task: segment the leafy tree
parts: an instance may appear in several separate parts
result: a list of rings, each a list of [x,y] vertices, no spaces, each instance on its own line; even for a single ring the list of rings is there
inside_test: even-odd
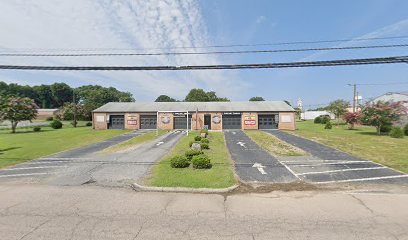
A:
[[[378,101],[373,103],[368,103],[364,106],[362,110],[360,119],[363,124],[372,126],[376,127],[378,136],[379,134],[380,136],[382,127],[388,125],[393,122],[399,120],[401,116],[407,114],[407,110],[401,102],[382,101]]]
[[[52,91],[51,90],[50,85],[41,85],[39,86],[34,86],[33,88],[34,90],[37,94],[37,99],[35,99],[37,104],[41,106],[41,108],[61,107],[56,104],[55,104]]]
[[[77,104],[71,103],[65,103],[58,113],[57,117],[61,120],[74,120],[74,111],[76,114],[76,119],[85,121],[90,120],[89,115],[89,114],[86,109],[82,104],[76,103]]]
[[[55,107],[64,106],[62,105],[66,102],[72,102],[73,96],[73,89],[68,85],[64,83],[55,83],[49,86],[49,87],[51,91],[53,100],[53,104],[49,107]]]
[[[156,98],[155,102],[176,102],[177,100],[166,95],[160,95],[160,96]]]
[[[302,109],[298,107],[297,107],[295,108],[294,108],[296,115],[296,116],[300,121],[301,119],[301,117]]]
[[[251,101],[265,101],[265,99],[264,98],[259,96],[254,96],[256,97],[252,97],[248,100]]]
[[[37,114],[37,110],[38,106],[34,102],[32,99],[19,97],[4,97],[0,96],[0,121],[7,120],[11,122],[12,133],[16,133],[15,132],[18,122],[29,120],[30,121],[35,118]]]
[[[339,124],[340,117],[347,112],[347,107],[348,109],[349,105],[348,101],[340,99],[334,101],[332,101],[327,108],[329,112],[333,113],[336,116],[337,120],[337,124]]]
[[[343,118],[348,125],[349,123],[349,129],[353,129],[355,124],[358,124],[360,121],[360,117],[358,113],[348,112],[346,112],[343,116]]]
[[[185,100],[183,101],[190,102],[204,102],[219,101],[223,101],[225,102],[230,101],[230,100],[226,98],[222,98],[218,97],[214,91],[206,92],[202,89],[200,89],[194,88],[193,90],[192,88],[185,98]]]

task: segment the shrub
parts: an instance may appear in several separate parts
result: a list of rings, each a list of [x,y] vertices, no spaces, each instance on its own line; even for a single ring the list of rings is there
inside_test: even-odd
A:
[[[390,137],[395,138],[402,138],[404,137],[404,133],[402,129],[400,128],[402,127],[397,126],[393,126],[391,129],[390,134],[389,132]]]
[[[197,141],[201,141],[202,137],[200,136],[195,136],[194,140]]]
[[[204,143],[209,144],[209,140],[206,138],[202,138],[201,141],[201,143]]]
[[[41,131],[41,127],[34,127],[33,130],[34,132],[38,132]]]
[[[405,125],[403,130],[405,135],[408,136],[408,123]]]
[[[201,148],[204,149],[209,149],[209,144],[207,143],[201,143]]]
[[[322,116],[321,119],[321,123],[324,124],[328,124],[326,123],[330,122],[330,118],[329,117],[325,115],[326,116]]]
[[[53,121],[54,120],[52,116],[48,117],[47,116],[46,121]]]
[[[62,124],[63,125],[59,120],[53,120],[50,124],[50,126],[54,129],[58,129],[62,128]]]
[[[388,133],[390,132],[392,128],[392,124],[390,123],[389,123],[382,125],[380,128],[380,133]]]
[[[194,150],[189,150],[185,152],[185,155],[190,161],[194,156],[199,155],[204,153],[202,151]]]
[[[198,169],[208,169],[212,167],[212,165],[208,156],[204,155],[196,155],[198,156],[194,156],[192,159],[193,168]]]
[[[175,156],[170,159],[170,164],[172,168],[185,168],[189,166],[190,164],[190,162],[188,158],[184,156]]]
[[[328,122],[327,122],[324,128],[327,129],[332,129],[332,125],[330,121]]]
[[[315,118],[314,121],[315,124],[320,124],[322,120],[323,119],[319,116]]]
[[[199,132],[201,133],[205,133],[208,134],[208,129],[203,129]]]
[[[86,125],[87,126],[92,126],[92,123],[91,122],[87,122]]]

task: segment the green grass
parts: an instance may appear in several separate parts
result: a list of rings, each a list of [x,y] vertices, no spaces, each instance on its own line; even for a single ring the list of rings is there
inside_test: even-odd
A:
[[[161,130],[159,130],[159,133],[157,137],[156,135],[156,131],[149,132],[135,137],[129,140],[112,146],[103,150],[103,152],[108,153],[112,153],[126,150],[127,149],[132,148],[145,142],[147,142],[155,139],[158,137],[163,135],[169,131]]]
[[[283,141],[282,141],[270,134],[262,131],[256,130],[248,130],[244,132],[256,143],[262,148],[266,151],[273,155],[278,157],[287,156],[300,156],[307,155],[307,153],[302,150],[287,143]]]
[[[209,143],[210,149],[204,151],[211,159],[213,166],[211,169],[193,169],[191,165],[189,168],[179,169],[170,167],[170,158],[177,155],[183,155],[189,148],[189,142],[193,140],[198,134],[197,132],[191,132],[189,136],[183,137],[169,154],[166,155],[152,170],[151,176],[147,179],[147,183],[152,186],[169,187],[209,188],[224,188],[232,186],[236,183],[233,172],[232,167],[224,141],[224,134],[221,132],[211,132],[209,135],[210,145]]]
[[[305,121],[303,122],[297,122],[298,129],[294,134],[317,141],[337,149],[365,159],[374,161],[389,167],[408,173],[408,137],[401,139],[392,138],[386,135],[377,136],[375,128],[366,126],[356,126],[354,130],[348,130],[346,125],[333,125],[333,129],[330,130],[324,129],[324,124],[314,124],[313,121]]]
[[[90,127],[82,126],[87,122],[81,122],[80,127],[74,128],[69,124],[64,124],[63,128],[55,130],[49,127],[41,127],[41,132],[33,132],[32,128],[19,128],[15,134],[11,134],[9,129],[4,129],[0,130],[0,168],[16,164],[69,149],[75,148],[87,145],[128,132],[130,130],[94,130]]]

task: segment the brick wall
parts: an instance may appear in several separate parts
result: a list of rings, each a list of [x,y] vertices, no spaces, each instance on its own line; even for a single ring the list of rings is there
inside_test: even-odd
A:
[[[93,113],[92,124],[93,122],[93,128],[99,130],[108,129],[107,116],[107,114],[103,113]]]
[[[158,124],[158,128],[161,129],[168,130],[172,130],[174,125],[173,120],[174,122],[174,118],[172,113],[159,113],[159,116],[157,124]]]
[[[126,112],[124,121],[125,125],[125,129],[133,129],[131,130],[139,129],[140,127],[140,115],[137,113],[127,113]]]
[[[253,129],[258,129],[258,114],[255,112],[244,112],[242,115],[241,120],[242,118],[242,129],[248,130]]]
[[[295,120],[295,113],[293,112],[280,112],[279,115],[279,129],[286,130],[294,130],[296,129]]]

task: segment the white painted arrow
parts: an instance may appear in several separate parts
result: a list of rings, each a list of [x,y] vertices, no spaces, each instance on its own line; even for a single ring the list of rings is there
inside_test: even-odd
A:
[[[237,142],[238,146],[239,144],[240,146],[245,148],[246,147],[244,142]]]
[[[155,145],[157,146],[161,146],[159,145],[164,144],[164,142],[160,141],[162,142],[159,142]]]
[[[257,168],[260,173],[264,175],[267,174],[264,170],[265,166],[263,166],[263,165],[259,163],[255,163],[252,167]]]

